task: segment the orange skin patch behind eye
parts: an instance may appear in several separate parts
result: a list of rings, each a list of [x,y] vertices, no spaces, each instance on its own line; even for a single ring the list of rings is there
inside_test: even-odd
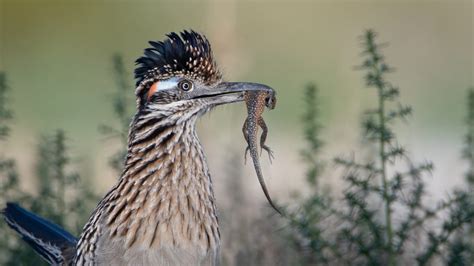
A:
[[[150,88],[147,94],[147,101],[149,101],[151,97],[158,89],[158,84],[159,82],[158,81],[154,83]]]

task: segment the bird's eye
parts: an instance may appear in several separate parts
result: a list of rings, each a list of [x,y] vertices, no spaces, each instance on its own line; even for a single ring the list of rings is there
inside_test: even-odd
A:
[[[178,83],[178,87],[184,91],[190,91],[193,87],[193,83],[188,80],[183,80]]]

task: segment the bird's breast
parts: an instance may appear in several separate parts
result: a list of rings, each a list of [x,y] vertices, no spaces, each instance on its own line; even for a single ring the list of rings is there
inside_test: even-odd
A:
[[[113,192],[100,220],[102,231],[98,242],[96,255],[97,261],[112,262],[118,265],[200,265],[188,262],[207,262],[202,265],[212,265],[207,263],[216,260],[219,247],[219,235],[215,202],[211,181],[204,154],[197,139],[192,139],[195,134],[177,134],[174,136],[187,136],[191,139],[171,140],[174,145],[167,147],[169,152],[163,153],[163,147],[158,144],[154,146],[160,150],[149,150],[147,156],[142,157],[135,167],[129,167],[130,173],[126,173]]]

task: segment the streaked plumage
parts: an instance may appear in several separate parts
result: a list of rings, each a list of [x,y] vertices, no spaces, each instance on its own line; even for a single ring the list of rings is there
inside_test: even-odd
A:
[[[102,199],[86,224],[78,242],[65,241],[68,250],[76,250],[74,259],[64,256],[64,260],[53,260],[58,264],[99,265],[217,265],[220,245],[217,213],[211,178],[204,153],[195,129],[195,124],[198,117],[218,105],[242,101],[244,91],[274,91],[269,87],[259,84],[222,82],[209,43],[205,37],[193,31],[185,31],[180,34],[172,33],[163,42],[150,42],[152,47],[145,49],[144,55],[137,60],[136,77],[137,112],[130,126],[127,154],[122,174],[118,182]],[[36,227],[13,227],[23,236]],[[38,236],[34,245],[47,245]],[[13,226],[17,217],[13,214],[10,219]],[[57,228],[56,237],[60,237],[61,228]],[[37,217],[39,224],[45,219]],[[9,209],[5,210],[8,218]]]

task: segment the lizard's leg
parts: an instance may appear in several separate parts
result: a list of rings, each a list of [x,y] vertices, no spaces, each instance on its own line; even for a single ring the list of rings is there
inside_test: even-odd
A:
[[[246,164],[247,159],[247,155],[250,149],[249,145],[248,126],[248,118],[247,118],[244,123],[243,128],[242,126],[242,131],[245,139],[247,143],[247,146],[245,150],[244,157],[244,164]]]
[[[265,143],[267,137],[268,129],[265,122],[262,117],[259,117],[258,121],[258,125],[262,128],[262,133],[260,139],[260,145],[262,150],[266,150],[269,156],[270,163],[271,162],[274,157],[273,152]]]

